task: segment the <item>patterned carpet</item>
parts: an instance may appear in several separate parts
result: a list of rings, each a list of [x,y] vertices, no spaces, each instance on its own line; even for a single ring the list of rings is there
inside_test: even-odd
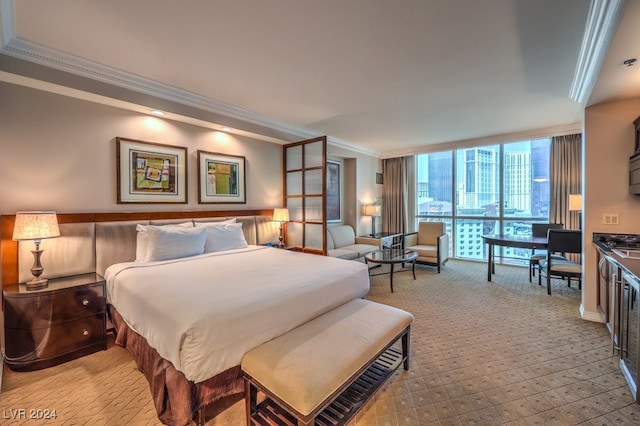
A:
[[[392,305],[412,312],[416,319],[412,330],[411,367],[408,372],[398,371],[352,423],[359,425],[594,425],[640,425],[640,408],[634,401],[612,354],[609,334],[603,325],[582,320],[579,315],[580,292],[575,288],[567,288],[565,281],[555,281],[552,296],[547,296],[545,287],[529,283],[527,269],[499,265],[493,283],[486,282],[486,264],[451,260],[438,275],[432,267],[417,267],[415,282],[409,271],[394,274],[394,294],[389,293],[389,275],[373,276],[368,299]],[[0,398],[0,423],[21,424],[105,425],[144,425],[159,424],[152,406],[147,383],[126,350],[115,346],[111,337],[107,350],[49,369],[28,373],[14,373],[5,367]],[[244,425],[244,405],[242,400],[206,424],[211,425]],[[44,421],[12,420],[11,415],[20,409],[56,409],[57,419]],[[377,268],[374,273],[385,272],[384,268]]]

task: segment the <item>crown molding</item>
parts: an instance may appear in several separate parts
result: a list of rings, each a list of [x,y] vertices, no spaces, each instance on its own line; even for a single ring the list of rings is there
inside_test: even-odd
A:
[[[623,15],[627,0],[592,0],[591,3],[586,26],[573,80],[568,97],[579,103],[585,104],[590,96],[599,74],[606,55]]]
[[[206,111],[239,119],[263,126],[276,128],[287,133],[298,128],[296,127],[195,93],[126,72],[82,58],[64,53],[53,49],[23,40],[18,37],[12,39],[2,47],[2,53],[27,61],[119,87]]]
[[[0,53],[33,63],[75,75],[161,99],[166,100],[200,110],[274,130],[280,133],[290,135],[295,138],[306,139],[323,136],[318,132],[302,127],[293,125],[185,90],[113,68],[109,66],[71,55],[16,37],[14,25],[13,0],[0,0]],[[379,156],[377,152],[338,138],[327,136],[329,145],[372,156]],[[253,134],[258,139],[274,142],[275,138]],[[280,140],[279,143],[287,143],[292,141]],[[186,122],[195,123],[187,118]]]
[[[17,38],[13,38],[0,49],[3,54],[82,77],[130,90],[157,98],[166,100],[190,107],[275,130],[279,132],[303,139],[308,139],[323,135],[307,128],[292,125],[188,91],[119,70],[105,65],[67,54]],[[328,145],[339,147],[367,155],[378,156],[378,152],[365,148],[335,137],[328,136]],[[293,142],[284,140],[280,143]],[[274,142],[270,137],[269,142]]]

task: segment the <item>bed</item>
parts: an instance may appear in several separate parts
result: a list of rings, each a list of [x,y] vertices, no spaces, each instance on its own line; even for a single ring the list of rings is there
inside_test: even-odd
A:
[[[245,239],[245,245],[175,258],[140,258],[137,227],[141,224],[163,226],[209,221],[205,218],[140,221],[101,222],[61,225],[62,238],[54,244],[65,246],[64,250],[48,247],[50,258],[46,267],[56,274],[56,251],[69,253],[69,245],[81,254],[92,248],[95,254],[82,261],[86,266],[74,265],[74,272],[82,273],[91,268],[104,275],[107,282],[108,309],[116,331],[116,344],[127,347],[149,383],[158,417],[165,424],[184,425],[193,420],[199,423],[214,415],[242,397],[243,385],[239,365],[242,357],[247,351],[353,299],[363,297],[369,290],[368,269],[362,263],[266,247],[265,242],[277,240],[277,228],[268,216],[261,216],[238,217]]]

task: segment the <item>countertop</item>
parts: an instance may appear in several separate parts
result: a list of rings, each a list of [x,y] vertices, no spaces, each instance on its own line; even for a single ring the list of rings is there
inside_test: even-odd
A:
[[[610,259],[612,260],[628,273],[635,276],[636,280],[640,280],[640,260],[636,259],[631,259],[622,257],[617,254],[613,252],[611,248],[599,240],[598,234],[594,234],[593,240],[593,244]]]

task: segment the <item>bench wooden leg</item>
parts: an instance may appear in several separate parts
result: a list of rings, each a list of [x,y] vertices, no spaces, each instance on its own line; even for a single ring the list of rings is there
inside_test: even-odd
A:
[[[253,415],[257,409],[257,388],[246,378],[244,379],[245,389],[245,397],[246,415],[247,425],[251,424],[251,419]]]
[[[404,361],[403,366],[404,370],[408,370],[409,368],[409,362],[410,340],[410,326],[402,337],[402,350]]]

